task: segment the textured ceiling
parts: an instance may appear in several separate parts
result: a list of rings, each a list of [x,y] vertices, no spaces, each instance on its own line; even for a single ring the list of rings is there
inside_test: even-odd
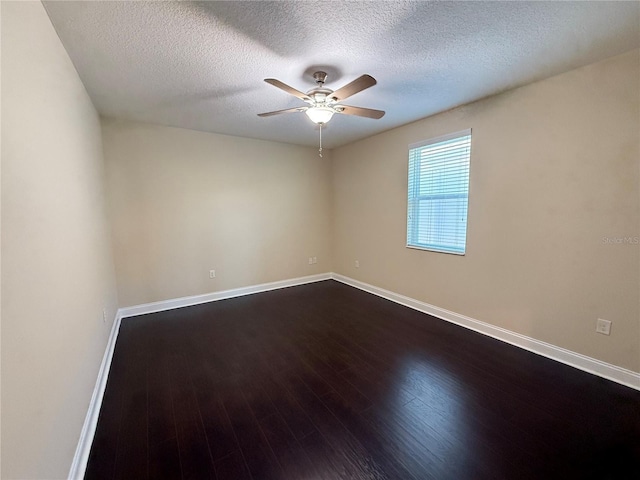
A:
[[[338,114],[323,130],[324,146],[331,148],[512,88],[636,48],[640,46],[640,2],[334,2],[328,1],[236,2],[43,2],[98,111],[103,115],[199,130],[313,146],[318,144],[317,128],[301,113],[259,118],[257,113],[305,105],[301,101],[262,81],[274,77],[304,92],[314,86],[311,74],[319,67],[329,73],[326,86],[334,90],[366,72],[376,78],[379,84],[350,98],[344,103],[387,111],[381,121]]]

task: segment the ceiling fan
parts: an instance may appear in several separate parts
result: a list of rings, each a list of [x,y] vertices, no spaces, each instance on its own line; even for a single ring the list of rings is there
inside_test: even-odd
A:
[[[339,102],[376,84],[376,80],[369,75],[363,75],[335,91],[324,87],[327,75],[324,71],[318,71],[313,74],[317,86],[304,93],[283,83],[276,79],[268,78],[264,81],[306,102],[309,105],[258,114],[258,116],[263,117],[286,113],[303,112],[315,123],[321,126],[330,121],[334,114],[341,114],[352,115],[376,119],[381,119],[385,112],[380,110],[344,105]]]

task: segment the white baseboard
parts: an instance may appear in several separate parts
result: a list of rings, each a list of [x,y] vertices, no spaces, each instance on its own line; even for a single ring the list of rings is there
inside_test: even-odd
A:
[[[114,320],[107,345],[100,368],[89,406],[69,473],[68,480],[82,480],[85,474],[87,463],[97,424],[100,410],[117,338],[121,322],[121,317],[118,311]]]
[[[206,303],[231,298],[278,289],[331,279],[332,278],[330,273],[319,274],[244,287],[205,294],[185,297],[127,307],[119,309],[119,313],[122,318],[152,313]]]
[[[623,368],[520,334],[453,312],[371,285],[333,272],[331,277],[335,280],[419,311],[472,330],[557,361],[635,389],[640,391],[640,373]]]

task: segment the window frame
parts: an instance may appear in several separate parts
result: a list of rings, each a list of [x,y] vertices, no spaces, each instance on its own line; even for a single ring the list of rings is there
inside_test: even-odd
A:
[[[469,195],[470,185],[472,128],[463,130],[432,138],[419,142],[408,145],[407,196],[407,216],[406,247],[411,249],[435,252],[462,256],[466,255],[467,247],[468,217]],[[414,160],[413,173],[411,167],[411,154],[412,150],[452,140],[464,137],[469,137],[468,154],[468,162],[466,194],[458,193],[452,193],[424,195],[418,195],[416,189],[420,189],[419,174],[420,162]],[[442,199],[443,197],[454,198],[462,198],[466,197],[466,208],[464,242],[464,247],[462,251],[452,246],[449,248],[445,245],[430,245],[420,244],[416,241],[410,242],[411,237],[415,238],[418,234],[419,216],[409,209],[414,208],[418,199],[424,197],[434,199]],[[412,186],[412,173],[414,181]],[[410,189],[414,189],[412,195]]]

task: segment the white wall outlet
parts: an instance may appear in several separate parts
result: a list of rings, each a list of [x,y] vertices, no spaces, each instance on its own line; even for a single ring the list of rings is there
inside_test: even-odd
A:
[[[216,277],[216,273],[213,269],[209,271],[209,278],[212,279]]]
[[[597,319],[596,332],[599,333],[606,335],[610,335],[611,324],[612,322],[607,320],[601,319]]]
[[[315,264],[317,264],[317,257],[314,256],[313,259],[312,263]]]
[[[313,259],[312,257],[308,257],[308,264],[311,265],[313,264]]]
[[[357,268],[361,267],[360,266],[359,260],[355,260],[355,267]]]
[[[103,311],[103,322],[106,323],[107,319],[107,315],[106,308],[104,308]]]

